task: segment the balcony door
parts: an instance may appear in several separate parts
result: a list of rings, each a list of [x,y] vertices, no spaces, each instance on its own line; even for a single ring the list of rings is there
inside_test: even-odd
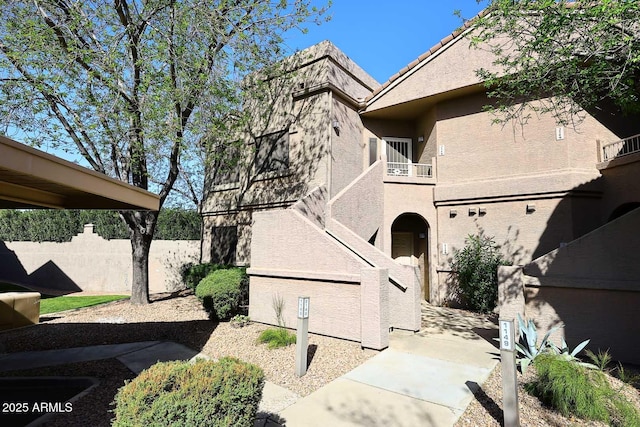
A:
[[[412,150],[412,141],[408,138],[393,138],[389,137],[384,139],[386,143],[387,171],[387,175],[404,176],[410,176],[411,172]]]

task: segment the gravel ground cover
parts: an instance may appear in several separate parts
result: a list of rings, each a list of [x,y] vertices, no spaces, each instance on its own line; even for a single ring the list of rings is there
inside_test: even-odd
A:
[[[128,301],[120,301],[94,307],[43,316],[40,325],[0,333],[0,352],[37,351],[95,345],[157,340],[175,341],[214,358],[233,356],[258,365],[263,369],[267,380],[303,396],[307,395],[359,365],[375,353],[363,351],[358,343],[310,334],[309,339],[309,368],[307,374],[299,379],[295,374],[295,346],[271,350],[256,342],[259,333],[269,326],[253,323],[243,328],[232,328],[228,322],[217,323],[209,320],[200,303],[190,291],[153,295],[149,306],[132,307]],[[2,373],[1,376],[92,376],[100,379],[100,385],[73,404],[73,412],[58,414],[44,425],[51,426],[108,426],[112,416],[109,412],[111,402],[118,388],[135,376],[117,360],[113,359]]]
[[[475,393],[475,398],[468,407],[465,412],[458,420],[455,426],[460,427],[480,426],[487,427],[499,427],[503,425],[502,399],[503,399],[500,365],[499,364],[479,391]],[[577,427],[581,426],[592,427],[602,427],[608,425],[603,423],[594,421],[587,421],[573,417],[565,417],[550,408],[546,407],[535,397],[528,394],[524,388],[524,384],[535,379],[535,368],[529,368],[525,375],[518,374],[518,391],[521,427]],[[640,396],[638,390],[610,376],[609,380],[616,389],[634,403],[636,407],[640,409]]]
[[[156,340],[176,341],[216,359],[227,354],[258,365],[265,371],[267,380],[284,387],[303,397],[359,365],[375,353],[362,351],[358,343],[311,334],[309,338],[309,353],[310,365],[307,375],[299,379],[294,373],[295,347],[268,350],[265,345],[256,345],[256,337],[268,326],[254,323],[244,328],[233,328],[227,323],[212,322],[189,290],[176,293],[154,295],[149,306],[133,307],[126,301],[44,316],[41,325],[0,333],[0,352],[36,351],[94,345]],[[135,375],[115,359],[109,359],[21,371],[3,372],[0,376],[87,376],[99,378],[100,384],[74,403],[72,412],[54,415],[45,425],[54,427],[83,426],[110,426],[111,403],[118,388]],[[457,427],[480,426],[502,426],[502,390],[499,364],[489,378],[475,394],[475,398],[456,424]],[[459,310],[438,307],[423,311],[423,333],[449,331],[457,335],[464,336],[486,329],[480,326],[496,322],[493,318]],[[520,419],[522,427],[555,426],[600,426],[604,424],[564,417],[543,405],[524,391],[523,385],[532,379],[534,369],[529,369],[525,377],[519,376]],[[640,406],[638,391],[612,378],[613,385]]]

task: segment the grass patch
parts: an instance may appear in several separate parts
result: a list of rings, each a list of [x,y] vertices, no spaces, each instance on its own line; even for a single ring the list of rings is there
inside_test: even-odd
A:
[[[47,314],[59,312],[72,309],[88,307],[119,300],[130,298],[125,295],[99,295],[97,296],[63,296],[45,299],[41,299],[40,306],[40,314]]]
[[[290,332],[284,328],[270,328],[265,330],[259,335],[258,342],[268,344],[268,349],[273,349],[281,347],[285,347],[291,344],[296,343],[296,335]]]

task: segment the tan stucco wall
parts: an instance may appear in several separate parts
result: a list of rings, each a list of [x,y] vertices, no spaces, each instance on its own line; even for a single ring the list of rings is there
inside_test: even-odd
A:
[[[337,122],[340,128],[331,130],[331,143],[330,156],[331,162],[330,197],[333,197],[348,185],[357,177],[362,173],[363,156],[368,153],[367,148],[362,142],[362,134],[363,126],[357,111],[341,102],[336,96],[332,96],[332,120]]]
[[[131,244],[129,240],[106,240],[84,228],[85,232],[74,237],[71,242],[58,243],[54,242],[4,242],[8,250],[14,254],[4,252],[2,256],[4,265],[3,272],[8,268],[7,263],[19,263],[27,274],[31,274],[47,263],[50,269],[51,262],[78,287],[86,292],[107,293],[127,293],[131,292],[132,273]],[[152,241],[149,257],[149,290],[153,293],[171,291],[184,287],[180,277],[180,267],[189,262],[198,262],[200,247],[200,241],[159,241]],[[57,284],[37,283],[44,288],[51,286],[55,288]]]
[[[306,218],[318,227],[323,228],[325,223],[326,209],[328,201],[328,193],[325,185],[314,189],[304,197],[294,204],[291,208],[296,210]]]
[[[364,147],[361,142],[362,126],[358,113],[345,97],[358,98],[366,96],[378,83],[329,42],[324,42],[296,54],[285,62],[283,68],[292,72],[269,81],[258,99],[248,99],[245,107],[252,115],[246,135],[242,137],[248,143],[241,154],[240,177],[238,184],[208,186],[202,208],[205,229],[204,242],[204,260],[211,252],[210,228],[217,226],[238,226],[238,249],[236,255],[236,264],[250,264],[251,212],[287,207],[299,200],[314,188],[324,186],[332,196],[336,194],[362,172]],[[287,173],[255,175],[253,164],[253,146],[249,144],[255,137],[289,127],[289,167]],[[339,130],[333,128],[334,120],[339,123]]]
[[[393,83],[367,106],[367,112],[373,111],[387,107],[425,98],[468,86],[475,85],[480,82],[474,71],[483,68],[493,69],[488,52],[482,49],[474,49],[469,46],[469,39],[462,38],[458,41],[450,43],[445,47],[440,48],[438,52]]]
[[[584,236],[531,262],[524,267],[524,273],[530,276],[552,278],[577,277],[601,283],[603,287],[610,281],[626,282],[629,287],[624,289],[636,289],[640,292],[640,266],[638,262],[638,255],[640,251],[640,239],[635,238],[640,222],[640,210],[635,210],[614,220]],[[618,288],[623,285],[610,285]]]
[[[361,268],[367,265],[347,250],[336,243],[320,229],[296,211],[291,209],[258,212],[254,214],[251,249],[252,253],[251,264],[252,269],[283,270],[316,273],[359,275]]]
[[[586,170],[597,176],[595,165],[597,161],[597,139],[616,139],[616,136],[589,116],[576,128],[564,127],[565,139],[556,141],[556,123],[551,115],[534,116],[523,126],[513,123],[502,125],[492,124],[492,113],[482,111],[482,107],[489,102],[483,94],[449,100],[437,105],[437,145],[444,145],[445,154],[438,157],[438,183],[453,183],[497,177],[543,173],[565,169]]]
[[[289,326],[294,325],[297,311],[297,296],[311,296],[310,331],[363,342],[363,346],[375,348],[386,346],[385,333],[389,328],[389,319],[384,310],[390,305],[387,299],[386,270],[372,274],[367,264],[327,234],[315,224],[295,209],[282,209],[255,213],[252,238],[252,265],[248,272],[250,276],[250,317],[256,321],[273,324],[276,320],[273,305],[274,298],[283,298],[285,302],[285,320]],[[370,307],[379,307],[383,310],[374,310]]]
[[[544,334],[551,327],[561,324],[565,326],[554,335],[557,344],[563,336],[572,349],[583,340],[591,339],[588,348],[595,352],[608,349],[615,360],[636,364],[640,363],[640,358],[635,338],[640,332],[640,325],[637,321],[637,308],[640,303],[640,292],[611,291],[591,289],[544,287],[526,287],[526,316],[535,319],[539,334]]]
[[[438,219],[440,244],[447,243],[449,254],[445,255],[440,251],[438,262],[441,269],[447,269],[455,250],[463,248],[465,239],[470,234],[481,234],[494,237],[495,242],[502,247],[503,254],[515,264],[527,263],[534,257],[542,255],[558,247],[561,242],[569,242],[597,226],[597,215],[593,215],[589,222],[591,209],[582,209],[580,201],[569,198],[556,197],[543,199],[537,198],[489,203],[469,203],[439,207],[438,212]],[[535,205],[535,211],[527,213],[527,205]],[[486,210],[485,214],[478,213],[481,208]],[[452,216],[451,210],[457,211],[456,215]],[[474,210],[475,214],[470,214],[470,210]]]
[[[309,331],[352,340],[359,341],[361,336],[360,325],[360,313],[361,307],[359,283],[299,280],[294,279],[252,276],[250,286],[250,304],[249,317],[255,321],[270,324],[277,324],[272,302],[274,297],[281,297],[285,302],[283,314],[286,325],[291,328],[295,328],[297,324],[297,315],[298,297],[305,296],[310,298]]]
[[[369,241],[376,232],[380,233],[383,225],[384,205],[383,176],[383,163],[379,160],[328,202],[330,217],[340,222],[364,240]]]
[[[254,146],[248,143],[252,141],[249,137],[241,155],[240,178],[238,183],[208,187],[203,206],[203,213],[227,212],[239,208],[258,207],[295,202],[312,188],[325,184],[328,180],[328,166],[327,151],[329,147],[329,136],[330,128],[329,111],[330,93],[324,92],[302,100],[304,112],[289,129],[289,169],[283,174],[271,173],[256,174],[254,163]],[[284,129],[272,124],[267,130],[256,132],[257,136]]]
[[[415,150],[417,154],[417,162],[420,163],[427,164],[431,163],[432,158],[436,157],[437,153],[436,108],[429,108],[417,121],[417,136],[415,140],[417,146]],[[417,138],[421,136],[424,138],[424,142],[419,142]]]
[[[609,349],[614,359],[632,363],[640,362],[634,337],[640,332],[636,314],[640,296],[640,266],[637,261],[637,254],[640,249],[640,242],[634,237],[640,223],[640,211],[634,211],[613,221],[598,229],[526,265],[521,270],[515,266],[501,272],[501,316],[513,316],[519,312],[534,320],[540,334],[545,334],[552,326],[565,325],[555,336],[557,343],[563,336],[571,347],[586,339],[591,339],[589,347],[592,351]]]
[[[386,137],[392,137],[413,138],[415,133],[415,125],[413,120],[396,120],[370,119],[363,116],[363,122],[366,128],[366,132],[365,136],[368,140],[369,135],[370,136],[382,139]],[[382,153],[385,153],[383,145]]]
[[[237,242],[235,254],[235,265],[245,266],[249,264],[250,259],[250,255],[252,212],[251,210],[244,210],[240,211],[232,211],[229,213],[222,213],[218,215],[207,215],[202,218],[204,222],[202,244],[202,254],[203,262],[211,262],[212,247],[214,244],[212,240],[212,229],[215,227],[237,227]]]
[[[394,183],[386,181],[384,185],[385,206],[383,232],[384,252],[391,255],[392,236],[391,231],[393,223],[400,215],[407,213],[415,213],[421,216],[426,222],[429,228],[427,238],[427,253],[429,269],[424,273],[429,275],[430,291],[430,301],[436,304],[444,300],[439,295],[436,272],[438,248],[437,225],[437,215],[433,200],[433,190],[435,182],[427,183],[422,185]]]
[[[373,89],[377,88],[380,84],[334,45],[329,41],[325,40],[294,55],[289,61],[297,67],[307,69],[305,68],[317,67],[318,71],[315,78],[306,80],[311,85],[323,83],[330,83],[353,98],[357,99],[367,96]]]

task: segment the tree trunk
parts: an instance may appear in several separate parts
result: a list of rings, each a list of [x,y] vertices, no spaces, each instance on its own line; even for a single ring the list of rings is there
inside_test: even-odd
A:
[[[149,255],[152,237],[145,234],[140,233],[140,230],[133,230],[131,234],[132,254],[132,272],[131,303],[135,305],[149,304]]]
[[[130,302],[135,305],[143,305],[149,303],[149,254],[155,228],[157,222],[158,212],[142,212],[124,211],[120,213],[130,229],[130,238],[132,249],[132,276],[131,297]]]

